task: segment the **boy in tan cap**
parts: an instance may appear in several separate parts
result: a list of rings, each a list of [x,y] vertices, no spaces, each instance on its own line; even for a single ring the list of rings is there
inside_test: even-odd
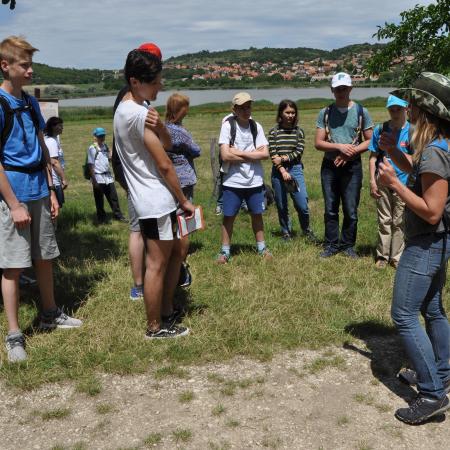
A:
[[[221,250],[216,260],[220,265],[228,262],[230,258],[230,248],[234,222],[243,200],[245,200],[251,217],[252,225],[256,240],[257,251],[264,259],[272,259],[272,255],[266,246],[264,238],[264,226],[262,216],[264,205],[263,169],[260,161],[269,158],[268,145],[262,126],[251,118],[253,100],[249,94],[244,91],[235,95],[232,101],[232,115],[223,121],[219,137],[220,155],[223,162],[222,169],[223,173],[223,206],[222,245]]]

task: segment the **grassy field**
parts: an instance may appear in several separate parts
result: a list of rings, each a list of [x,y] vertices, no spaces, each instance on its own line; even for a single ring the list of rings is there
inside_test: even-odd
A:
[[[70,185],[66,192],[67,200],[58,223],[57,235],[62,255],[55,264],[56,301],[86,322],[81,329],[40,334],[33,329],[37,312],[38,290],[23,291],[20,309],[20,325],[28,334],[28,361],[21,365],[1,365],[0,377],[10,384],[27,390],[46,382],[71,379],[77,382],[80,390],[87,391],[102,389],[97,374],[103,371],[124,374],[148,371],[176,373],[186,364],[225,360],[239,354],[266,360],[278,351],[298,347],[316,348],[351,340],[355,334],[391,331],[389,313],[394,270],[377,271],[372,260],[376,238],[376,209],[368,188],[367,155],[363,155],[365,172],[359,215],[357,250],[362,257],[356,262],[340,255],[324,261],[318,259],[320,250],[300,237],[288,244],[281,242],[275,206],[265,213],[266,240],[274,255],[273,262],[264,262],[255,254],[249,217],[242,213],[236,221],[232,263],[219,267],[213,262],[220,245],[220,218],[214,215],[214,203],[211,199],[212,184],[209,156],[210,138],[217,137],[222,116],[228,111],[203,112],[198,110],[186,118],[185,124],[203,148],[203,155],[196,161],[199,177],[194,199],[204,207],[207,229],[193,236],[189,260],[195,280],[189,290],[177,292],[177,299],[188,302],[189,313],[184,321],[193,331],[189,337],[168,342],[144,342],[145,320],[143,302],[131,302],[128,297],[131,284],[127,253],[127,224],[94,225],[95,208],[90,185],[82,176],[81,169],[93,126],[105,126],[111,140],[112,120],[106,118],[66,121],[62,139]],[[323,236],[323,203],[320,181],[320,165],[322,154],[313,149],[313,138],[318,107],[301,110],[301,124],[306,131],[305,172],[310,201],[312,226],[317,235]],[[254,112],[254,117],[268,130],[274,123],[274,107]],[[375,122],[385,120],[386,113],[383,107],[371,107],[370,111]],[[6,334],[5,312],[0,308],[0,335]],[[122,209],[126,211],[124,192],[118,187]],[[0,345],[0,358],[5,361],[5,350]],[[266,179],[269,183],[269,166],[266,162]],[[294,227],[298,231],[298,220],[295,216]]]

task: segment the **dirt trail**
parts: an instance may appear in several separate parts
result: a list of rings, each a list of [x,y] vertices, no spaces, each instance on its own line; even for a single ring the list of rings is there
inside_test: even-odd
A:
[[[279,449],[446,449],[450,440],[450,427],[443,417],[422,426],[405,426],[392,416],[395,408],[405,404],[400,396],[410,399],[414,391],[397,383],[388,364],[396,359],[394,341],[390,338],[371,342],[369,349],[361,342],[344,349],[332,347],[321,351],[296,351],[280,353],[269,362],[261,362],[240,358],[225,363],[187,368],[185,377],[168,376],[158,379],[151,374],[131,376],[100,375],[103,391],[94,397],[76,392],[72,383],[47,385],[32,392],[14,392],[0,384],[0,446],[1,450],[66,448],[75,449],[129,449],[133,448],[238,449],[270,448]],[[379,348],[387,349],[384,366],[373,359]]]

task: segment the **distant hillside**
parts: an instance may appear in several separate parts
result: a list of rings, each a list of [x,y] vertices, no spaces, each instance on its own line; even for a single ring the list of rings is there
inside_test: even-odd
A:
[[[191,64],[214,63],[219,64],[232,62],[241,63],[254,61],[261,63],[269,61],[276,63],[289,62],[287,63],[297,62],[301,60],[309,61],[318,58],[326,58],[335,59],[344,56],[371,50],[375,51],[384,44],[371,44],[365,43],[351,45],[330,51],[303,47],[293,48],[270,48],[266,47],[261,49],[251,47],[245,50],[229,50],[212,52],[205,50],[195,53],[185,54],[165,60],[165,63],[171,63],[180,64],[187,63]]]
[[[99,83],[104,81],[105,77],[112,76],[113,71],[109,71],[94,69],[57,68],[49,66],[45,64],[33,63],[33,82],[37,84],[80,84]]]

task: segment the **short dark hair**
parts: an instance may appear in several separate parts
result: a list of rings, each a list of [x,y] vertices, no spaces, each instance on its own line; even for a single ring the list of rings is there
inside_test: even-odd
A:
[[[298,119],[298,109],[296,104],[294,101],[287,99],[280,101],[278,108],[276,120],[277,124],[282,122],[282,116],[281,118],[282,112],[288,107],[292,107],[295,111],[295,116],[296,114],[295,123],[296,123]]]
[[[54,129],[58,124],[62,124],[64,120],[60,118],[55,116],[51,116],[47,121],[44,130],[44,134],[50,137],[54,137]]]
[[[129,51],[124,68],[124,74],[127,84],[130,84],[130,78],[132,77],[142,82],[151,82],[156,79],[156,78],[162,70],[162,65],[161,60],[152,54],[144,51],[136,50]]]

